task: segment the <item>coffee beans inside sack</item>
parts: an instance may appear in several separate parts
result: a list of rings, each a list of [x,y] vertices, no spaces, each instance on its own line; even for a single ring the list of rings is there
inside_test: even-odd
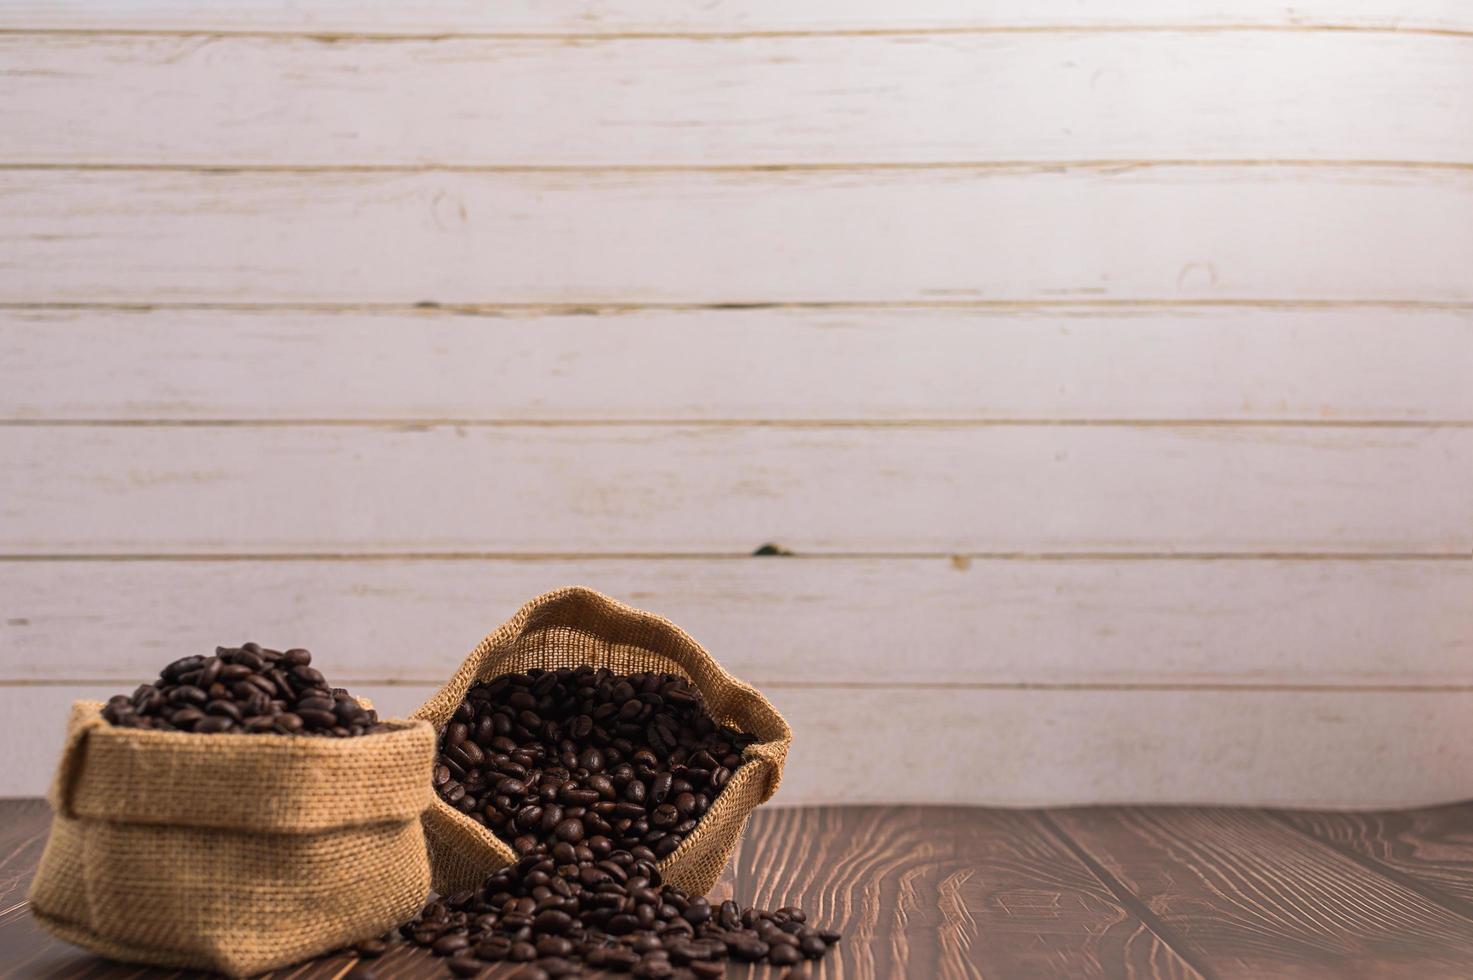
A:
[[[741,763],[741,752],[757,739],[715,722],[706,711],[700,694],[681,676],[657,672],[622,675],[587,666],[509,675],[472,686],[443,735],[434,777],[439,797],[512,845],[518,854],[545,853],[556,843],[649,850],[652,861],[670,855],[696,826]]]
[[[173,661],[151,682],[105,703],[77,701],[72,710],[63,756],[51,788],[52,830],[29,897],[36,920],[57,937],[117,960],[246,976],[291,964],[393,928],[421,911],[429,891],[430,872],[421,817],[433,799],[434,729],[423,721],[382,721],[369,706],[327,683],[305,650],[274,651],[248,644]]]
[[[490,874],[519,861],[518,838],[537,839],[546,820],[554,832],[574,807],[597,816],[592,822],[578,817],[584,838],[604,836],[615,846],[650,850],[665,881],[697,896],[709,891],[726,864],[753,810],[778,788],[792,732],[775,708],[756,690],[731,676],[692,638],[669,621],[584,588],[564,588],[533,599],[473,650],[446,684],[414,713],[449,738],[458,712],[466,731],[457,756],[445,755],[438,794],[424,820],[437,892],[445,896],[478,889]],[[597,749],[602,772],[591,772],[577,757]],[[507,764],[541,772],[532,788]],[[530,687],[500,679],[525,674]],[[689,738],[701,743],[678,746],[672,741]],[[616,796],[606,800],[605,778]],[[579,833],[567,823],[564,834]]]
[[[189,656],[164,666],[157,681],[139,686],[132,696],[119,695],[108,700],[102,717],[116,726],[188,731],[200,734],[246,733],[349,737],[386,731],[372,708],[366,708],[345,689],[330,687],[322,674],[311,666],[311,652],[300,648],[281,652],[249,642],[238,648],[219,647],[213,656]]]

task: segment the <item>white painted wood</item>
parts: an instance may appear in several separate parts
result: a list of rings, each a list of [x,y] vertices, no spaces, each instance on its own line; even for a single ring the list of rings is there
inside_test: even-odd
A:
[[[1146,692],[1047,691],[839,691],[808,689],[773,692],[774,702],[794,726],[795,739],[780,800],[783,804],[925,802],[1018,806],[1156,802],[1313,807],[1411,806],[1465,799],[1473,782],[1473,740],[1469,740],[1473,693],[1429,694],[1152,691]],[[875,781],[875,772],[898,774],[889,788]]]
[[[1468,30],[1473,27],[1473,13],[1456,0],[1199,0],[1117,0],[1108,4],[1078,0],[993,0],[987,3],[962,3],[955,0],[909,0],[904,4],[879,0],[754,0],[738,4],[711,3],[706,0],[593,0],[589,2],[426,0],[412,4],[389,0],[6,0],[0,4],[0,23],[14,28],[43,29],[344,32],[434,36],[456,33],[587,35],[658,33],[936,29],[1030,29],[1072,26],[1110,29],[1157,26],[1306,28],[1320,25],[1383,30]]]
[[[400,425],[0,426],[0,554],[82,558],[0,561],[0,794],[43,791],[70,698],[121,691],[179,651],[248,636],[308,643],[390,712],[410,710],[484,632],[541,589],[579,580],[674,617],[772,695],[799,732],[781,802],[1169,802],[1371,806],[1465,799],[1472,770],[1473,427],[1184,426],[1188,421],[1470,422],[1473,269],[1473,9],[1431,0],[937,2],[475,2],[0,0],[0,278],[0,420],[357,420]],[[659,553],[744,555],[766,540],[805,552],[1012,557],[652,558]],[[372,558],[376,554],[568,554],[525,560]],[[407,310],[420,301],[491,306],[468,316]],[[880,787],[859,745],[899,773]],[[1159,553],[1230,553],[1232,560],[1167,559]],[[95,560],[177,552],[200,560]],[[1071,552],[1137,554],[1135,559],[1057,558]]]
[[[301,38],[233,38],[202,44],[196,36],[0,36],[0,61],[9,76],[0,91],[0,117],[6,128],[0,162],[256,165],[709,165],[1135,159],[1293,159],[1473,162],[1473,62],[1468,39],[1396,33],[1105,33],[636,39],[574,44],[556,40],[318,41]]]
[[[1076,561],[752,558],[741,560],[84,561],[0,562],[0,680],[90,680],[135,684],[180,654],[253,639],[278,647],[307,646],[330,675],[345,682],[434,682],[450,675],[470,649],[531,596],[566,584],[584,583],[671,618],[698,639],[733,673],[762,687],[838,682],[1021,685],[1119,685],[1164,684],[1425,687],[1473,684],[1473,562],[1400,560]]]
[[[617,420],[1032,419],[1473,420],[1473,309],[1176,307],[1124,309],[1061,306],[1036,309],[887,309],[637,310],[593,316],[502,309],[485,315],[389,311],[0,309],[0,419],[318,419]]]
[[[1473,547],[1473,428],[1416,429],[1060,426],[780,427],[558,426],[402,427],[13,427],[0,430],[0,549],[9,554],[482,552],[509,553],[746,553],[769,540],[802,552],[1347,552],[1465,554]]]
[[[1473,300],[1473,173],[1382,168],[1153,166],[1134,168],[1041,168],[738,172],[619,172],[233,173],[22,170],[0,171],[0,301],[630,302],[1157,299]]]
[[[776,805],[891,802],[1016,805],[1166,802],[1321,807],[1426,805],[1467,798],[1473,766],[1473,748],[1468,719],[1473,716],[1473,693],[1358,693],[1150,691],[888,691],[822,688],[773,691],[773,700],[794,727],[795,738]],[[0,796],[32,796],[44,792],[60,748],[67,708],[74,698],[106,698],[117,686],[80,687],[0,687],[0,739],[10,750],[10,762],[0,772]],[[355,689],[389,714],[415,709],[432,687],[367,687]]]

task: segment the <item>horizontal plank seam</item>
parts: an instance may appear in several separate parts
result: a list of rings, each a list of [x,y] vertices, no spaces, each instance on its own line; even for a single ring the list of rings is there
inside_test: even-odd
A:
[[[166,163],[130,162],[0,161],[0,172],[87,172],[253,174],[372,174],[401,175],[445,173],[464,174],[696,174],[837,173],[962,171],[1007,175],[1069,172],[1128,173],[1145,169],[1392,169],[1473,172],[1473,161],[1289,158],[1226,158],[1222,159],[1135,158],[1111,159],[904,162],[898,161],[696,164],[438,164],[296,164],[176,162]]]
[[[1263,815],[1287,828],[1295,834],[1308,840],[1349,860],[1372,873],[1390,880],[1396,883],[1449,912],[1473,922],[1473,904],[1425,885],[1418,879],[1358,851],[1304,829],[1284,814],[1273,810],[1262,810]]]
[[[1473,429],[1473,419],[1305,418],[800,418],[785,419],[761,418],[712,419],[708,418],[417,418],[413,417],[377,418],[18,418],[0,418],[0,428],[352,428],[410,430],[445,428],[639,428],[893,429],[1048,428],[1231,428],[1378,429]]]
[[[938,682],[901,681],[791,681],[754,678],[747,682],[759,688],[798,690],[873,690],[1071,692],[1160,692],[1360,694],[1473,694],[1473,680],[1465,684],[1375,684],[1131,682]],[[110,678],[0,678],[0,688],[60,688],[133,683],[136,678],[120,676]],[[342,683],[363,686],[418,688],[440,686],[445,678],[383,678],[343,676]]]
[[[771,29],[767,30],[574,32],[542,31],[335,31],[303,28],[296,30],[233,29],[227,26],[190,28],[58,27],[0,26],[0,36],[237,38],[310,40],[323,43],[364,42],[424,42],[470,40],[543,41],[550,42],[607,42],[665,40],[717,41],[746,39],[963,36],[974,35],[1120,34],[1315,33],[1382,34],[1463,38],[1473,37],[1471,29],[1389,24],[1357,24],[1328,21],[1307,21],[1288,24],[1219,23],[1213,24],[1036,24],[910,27]]]
[[[1303,552],[1283,551],[1203,552],[1134,552],[1078,551],[1066,552],[836,551],[755,555],[750,552],[615,552],[365,551],[361,552],[105,552],[48,553],[30,552],[0,553],[0,562],[355,562],[438,561],[558,562],[577,561],[890,561],[951,561],[959,571],[966,571],[965,562],[1134,562],[1179,561],[1214,562],[1242,561],[1353,562],[1473,562],[1473,552]]]
[[[1125,910],[1136,918],[1168,949],[1200,975],[1203,980],[1216,980],[1216,975],[1205,962],[1199,961],[1194,950],[1178,938],[1148,906],[1145,902],[1099,862],[1046,811],[1038,811],[1037,818],[1043,830],[1076,857],[1086,868],[1115,898]]]
[[[604,316],[659,312],[716,312],[797,311],[836,312],[929,310],[948,311],[1068,313],[1114,315],[1135,310],[1371,310],[1421,312],[1473,312],[1473,301],[1370,299],[1201,299],[1122,298],[1118,299],[966,300],[832,300],[780,301],[716,299],[690,302],[605,302],[539,303],[515,302],[445,303],[426,301],[411,303],[256,302],[160,301],[0,301],[0,312],[208,312],[406,315],[441,316]]]

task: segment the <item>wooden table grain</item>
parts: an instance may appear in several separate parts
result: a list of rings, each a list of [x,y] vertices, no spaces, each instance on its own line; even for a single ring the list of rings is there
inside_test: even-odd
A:
[[[1473,976],[1473,809],[1473,803],[1410,811],[1350,814],[1202,808],[1113,808],[1007,810],[949,807],[830,807],[760,810],[714,894],[760,905],[801,904],[814,919],[844,930],[844,939],[814,976],[857,980],[1013,978],[1465,978]],[[50,938],[36,926],[23,899],[45,840],[50,813],[40,800],[0,800],[0,977],[129,978],[180,977],[184,974],[111,964]],[[423,951],[401,946],[377,962],[376,973],[385,980],[449,976],[435,959]],[[336,980],[353,965],[353,956],[338,954],[269,975],[274,980]],[[732,977],[777,977],[780,970],[733,968]]]

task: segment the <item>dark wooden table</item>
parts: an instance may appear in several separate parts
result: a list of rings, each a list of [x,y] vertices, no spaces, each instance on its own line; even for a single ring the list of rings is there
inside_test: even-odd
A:
[[[1030,811],[953,808],[845,807],[761,810],[717,892],[755,905],[802,904],[815,919],[841,927],[846,937],[816,975],[831,978],[1274,978],[1473,978],[1473,803],[1414,811],[1353,814],[1186,808],[1100,808]],[[142,978],[167,974],[110,964],[47,937],[29,916],[24,896],[45,839],[49,811],[40,801],[0,801],[0,974],[5,977]],[[405,947],[380,960],[379,976],[389,978],[449,976],[429,954]],[[327,980],[341,976],[354,960],[338,955],[271,975],[277,980]],[[776,977],[779,971],[743,969],[732,976]]]

